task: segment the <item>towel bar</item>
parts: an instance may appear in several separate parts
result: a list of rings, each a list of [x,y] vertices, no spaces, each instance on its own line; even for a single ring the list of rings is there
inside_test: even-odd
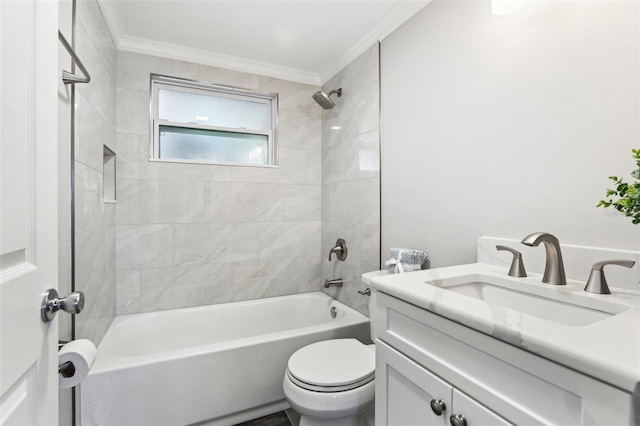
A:
[[[89,83],[91,79],[90,75],[86,68],[62,33],[59,30],[58,33],[59,39],[69,54],[72,58],[74,63],[78,66],[83,74],[83,76],[77,75],[64,70],[62,72],[62,77],[64,84]]]

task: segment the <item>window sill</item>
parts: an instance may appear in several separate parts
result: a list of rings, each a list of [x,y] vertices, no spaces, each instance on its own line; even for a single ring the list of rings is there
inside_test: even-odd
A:
[[[180,160],[166,159],[150,158],[147,160],[151,162],[164,163],[184,164],[195,165],[214,165],[223,166],[246,167],[252,167],[273,169],[277,169],[280,165],[264,164],[236,163],[230,162],[217,162],[195,161]]]

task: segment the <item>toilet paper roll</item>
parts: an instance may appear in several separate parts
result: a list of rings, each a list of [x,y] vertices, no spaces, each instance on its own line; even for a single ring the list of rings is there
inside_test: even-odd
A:
[[[75,372],[69,377],[65,377],[59,372],[59,388],[70,388],[77,385],[86,378],[92,365],[95,360],[97,353],[97,348],[89,339],[78,339],[65,344],[58,352],[59,363],[57,364],[60,366],[67,362],[72,362]]]

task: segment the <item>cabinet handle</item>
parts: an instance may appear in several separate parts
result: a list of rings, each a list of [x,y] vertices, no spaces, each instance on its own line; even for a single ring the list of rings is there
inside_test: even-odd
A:
[[[450,416],[450,422],[452,426],[467,426],[467,422],[465,417],[463,415],[459,414],[455,414]]]
[[[430,403],[431,408],[434,414],[438,416],[442,415],[442,413],[446,410],[446,406],[443,400],[439,399],[432,399]]]

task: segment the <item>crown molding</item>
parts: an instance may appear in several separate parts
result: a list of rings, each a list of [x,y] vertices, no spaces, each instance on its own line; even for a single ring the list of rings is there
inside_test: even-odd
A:
[[[228,55],[171,44],[133,37],[126,35],[120,21],[115,1],[109,0],[98,0],[101,9],[117,49],[121,50],[207,65],[243,72],[277,78],[317,86],[321,83],[318,73],[314,73]]]
[[[120,21],[115,0],[97,0],[115,43],[117,49],[206,65],[214,66],[248,73],[262,75],[307,84],[318,86],[325,83],[369,48],[376,42],[381,41],[432,0],[399,0],[384,20],[375,28],[371,31],[336,62],[319,73],[314,73],[218,53],[133,37],[126,35]]]
[[[320,78],[318,74],[252,60],[245,59],[238,57],[166,43],[159,42],[128,36],[124,36],[117,47],[121,50],[167,58],[223,68],[232,70],[282,79],[312,85],[319,86]]]
[[[125,36],[124,30],[118,15],[117,6],[115,5],[115,1],[108,1],[98,0],[97,2],[101,10],[113,39],[116,47],[117,48]]]
[[[407,1],[400,0],[395,4],[393,8],[383,21],[371,31],[338,60],[332,65],[326,68],[319,74],[321,85],[323,85],[368,49],[375,43],[381,41],[389,35],[433,0],[411,0]]]

